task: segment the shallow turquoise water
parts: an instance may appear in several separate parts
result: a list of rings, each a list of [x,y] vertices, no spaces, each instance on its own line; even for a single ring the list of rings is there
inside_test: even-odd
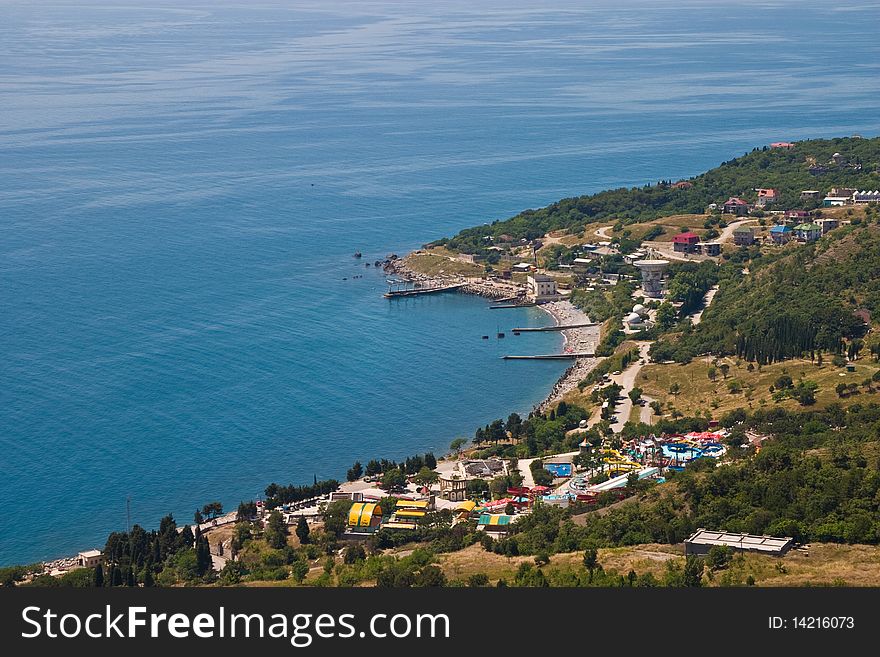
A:
[[[878,45],[851,5],[817,3],[688,3],[685,14],[662,3],[561,3],[551,11],[538,4],[474,3],[283,3],[273,0],[255,7],[242,2],[94,4],[3,4],[0,30],[0,501],[15,512],[0,516],[0,563],[35,560],[102,544],[108,532],[125,526],[125,499],[131,497],[132,521],[153,527],[166,511],[188,521],[194,508],[219,497],[228,507],[257,496],[269,481],[301,483],[342,474],[353,460],[442,450],[453,438],[514,410],[526,412],[549,391],[565,364],[500,361],[504,352],[537,353],[558,348],[559,335],[542,334],[481,341],[481,334],[550,321],[537,310],[489,311],[485,301],[453,294],[392,302],[383,299],[384,276],[350,257],[358,249],[371,261],[466,227],[579,193],[692,175],[768,141],[878,131]]]

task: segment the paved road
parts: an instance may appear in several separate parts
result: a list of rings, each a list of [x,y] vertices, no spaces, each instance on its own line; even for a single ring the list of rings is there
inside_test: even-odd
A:
[[[600,237],[606,241],[613,241],[613,237],[607,234],[607,231],[611,230],[612,226],[604,226],[595,230],[594,234]]]
[[[732,222],[725,227],[716,241],[722,243],[726,243],[732,239],[734,230],[740,226],[750,223],[754,223],[758,219],[745,219],[743,220],[739,220]]]
[[[612,382],[622,386],[623,390],[621,392],[622,400],[618,402],[615,411],[616,421],[611,424],[612,430],[616,433],[621,431],[624,424],[628,421],[632,408],[632,401],[629,397],[628,394],[636,385],[638,375],[642,369],[641,361],[648,359],[648,351],[652,342],[646,341],[637,342],[640,354],[640,359],[631,364],[619,375],[611,377]]]
[[[702,315],[712,302],[718,290],[718,286],[714,286],[709,289],[704,297],[702,308],[691,315],[691,320],[693,325],[698,325],[701,321]]]
[[[645,402],[645,406],[642,407],[640,411],[640,421],[645,424],[651,424],[652,420],[653,412],[650,406],[651,402],[655,401],[654,399],[646,396],[642,396]]]

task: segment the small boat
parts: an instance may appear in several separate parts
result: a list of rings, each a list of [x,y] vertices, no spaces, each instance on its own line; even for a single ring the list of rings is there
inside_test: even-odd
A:
[[[500,339],[505,337],[505,333],[501,332],[498,332],[496,337]]]
[[[521,333],[519,331],[515,331],[513,332],[514,336],[519,336]]]
[[[357,251],[354,253],[354,257],[357,258],[361,258],[362,256],[361,252],[359,251]]]
[[[370,267],[371,265],[371,263],[367,262],[365,263],[365,267]]]
[[[489,336],[487,335],[483,335],[482,338],[484,340],[488,340],[489,338]]]

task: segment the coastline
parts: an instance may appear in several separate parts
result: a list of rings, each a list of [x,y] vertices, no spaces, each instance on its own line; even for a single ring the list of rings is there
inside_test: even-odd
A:
[[[569,392],[575,388],[600,361],[597,357],[591,358],[577,358],[573,364],[565,370],[546,397],[534,407],[535,411],[542,413],[548,410],[551,405],[561,400]],[[556,325],[586,323],[591,321],[587,315],[566,299],[537,305],[537,307],[552,317]],[[599,341],[600,326],[593,326],[570,329],[563,331],[563,351],[593,351]]]
[[[595,358],[579,358],[561,375],[545,398],[533,405],[533,411],[541,413],[547,411],[552,404],[556,403],[577,386],[600,361]],[[539,304],[536,307],[550,315],[556,325],[588,323],[592,321],[587,314],[577,308],[567,299],[561,299],[557,301]],[[562,330],[563,342],[563,351],[593,351],[600,340],[600,326]],[[413,270],[407,263],[407,257],[388,260],[384,267],[385,271],[411,281],[421,281],[435,278]],[[489,298],[497,298],[511,294],[512,284],[507,289],[497,284],[476,285],[473,279],[468,279],[469,285],[461,289],[461,293],[483,296]],[[525,295],[524,288],[519,294]]]
[[[535,412],[544,413],[554,404],[562,400],[565,395],[576,387],[598,363],[600,359],[595,358],[579,358],[563,372],[548,394],[532,407]],[[586,323],[591,321],[587,315],[566,299],[535,306],[551,317],[556,325]],[[599,325],[565,330],[561,332],[563,339],[562,350],[583,351],[594,350],[599,341]],[[43,573],[58,575],[75,567],[77,555],[66,555],[54,559],[37,562],[43,565]],[[430,277],[411,271],[401,260],[393,261],[396,265],[385,270],[413,280],[424,280]],[[461,293],[492,298],[494,290],[487,290],[481,287],[464,288]],[[216,520],[214,523],[205,523],[199,527],[205,531],[218,524]],[[235,514],[227,514],[220,520],[227,522]],[[180,526],[193,526],[190,522]]]

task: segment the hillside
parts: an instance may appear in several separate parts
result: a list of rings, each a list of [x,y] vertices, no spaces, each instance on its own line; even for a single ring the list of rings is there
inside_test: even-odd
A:
[[[749,265],[749,274],[724,279],[717,295],[698,326],[659,339],[651,350],[654,361],[674,360],[685,363],[700,354],[734,355],[763,364],[799,356],[814,357],[820,352],[857,356],[862,347],[873,347],[874,337],[865,338],[880,309],[880,226],[873,224],[845,226],[814,243],[792,248],[752,260]]]
[[[486,236],[498,241],[539,238],[551,231],[565,229],[580,233],[587,224],[620,220],[624,223],[637,223],[675,214],[702,214],[711,203],[723,203],[729,196],[738,196],[748,201],[755,201],[755,188],[773,187],[780,193],[779,206],[788,209],[811,209],[817,207],[817,200],[800,200],[800,191],[807,189],[826,190],[834,186],[877,189],[880,184],[880,138],[839,138],[797,142],[792,149],[757,149],[689,180],[690,186],[679,187],[667,181],[639,188],[623,188],[560,200],[544,208],[524,211],[511,218],[463,230],[452,238],[445,238],[434,243],[465,253],[483,253],[490,242]]]

